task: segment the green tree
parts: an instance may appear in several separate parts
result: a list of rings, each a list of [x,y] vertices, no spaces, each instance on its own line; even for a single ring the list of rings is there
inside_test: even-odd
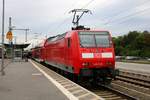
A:
[[[135,56],[146,57],[150,57],[150,33],[147,31],[141,32],[135,31],[131,31],[133,32],[130,32],[127,34],[123,36],[115,37],[113,39],[115,46],[115,51],[116,55],[120,55],[124,56],[128,55],[129,56]]]

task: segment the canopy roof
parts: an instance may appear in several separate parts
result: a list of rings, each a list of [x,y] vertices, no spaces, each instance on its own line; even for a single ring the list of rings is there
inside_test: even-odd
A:
[[[13,44],[13,48],[14,47],[18,49],[22,49],[26,48],[31,44]],[[6,48],[11,47],[11,44],[4,44],[4,45]]]

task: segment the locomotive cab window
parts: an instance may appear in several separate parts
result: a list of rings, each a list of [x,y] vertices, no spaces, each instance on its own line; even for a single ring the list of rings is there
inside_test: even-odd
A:
[[[109,41],[109,36],[107,35],[95,35],[95,36],[97,47],[109,47],[110,45],[110,41],[109,43],[110,39]]]
[[[80,47],[110,47],[110,42],[111,44],[109,37],[109,33],[104,31],[105,32],[87,32],[83,31],[85,32],[79,32],[80,43]]]
[[[67,43],[68,49],[71,45],[71,39],[69,38],[67,38]]]

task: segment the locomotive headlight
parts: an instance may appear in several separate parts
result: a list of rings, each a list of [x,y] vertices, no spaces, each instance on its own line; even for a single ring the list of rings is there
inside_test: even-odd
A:
[[[111,65],[112,63],[113,62],[107,61],[106,64]]]
[[[83,61],[82,66],[89,66],[89,62],[84,62]]]

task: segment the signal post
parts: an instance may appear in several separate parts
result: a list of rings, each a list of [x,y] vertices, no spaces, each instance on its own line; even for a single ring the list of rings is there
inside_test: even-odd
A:
[[[2,3],[2,55],[1,68],[0,73],[1,71],[1,75],[5,75],[4,66],[4,27],[5,13],[5,0],[3,0]]]
[[[11,17],[9,17],[9,30],[6,35],[7,40],[8,39],[11,46],[11,52],[12,62],[13,60],[13,43],[12,38],[13,40],[12,28],[11,21]]]

